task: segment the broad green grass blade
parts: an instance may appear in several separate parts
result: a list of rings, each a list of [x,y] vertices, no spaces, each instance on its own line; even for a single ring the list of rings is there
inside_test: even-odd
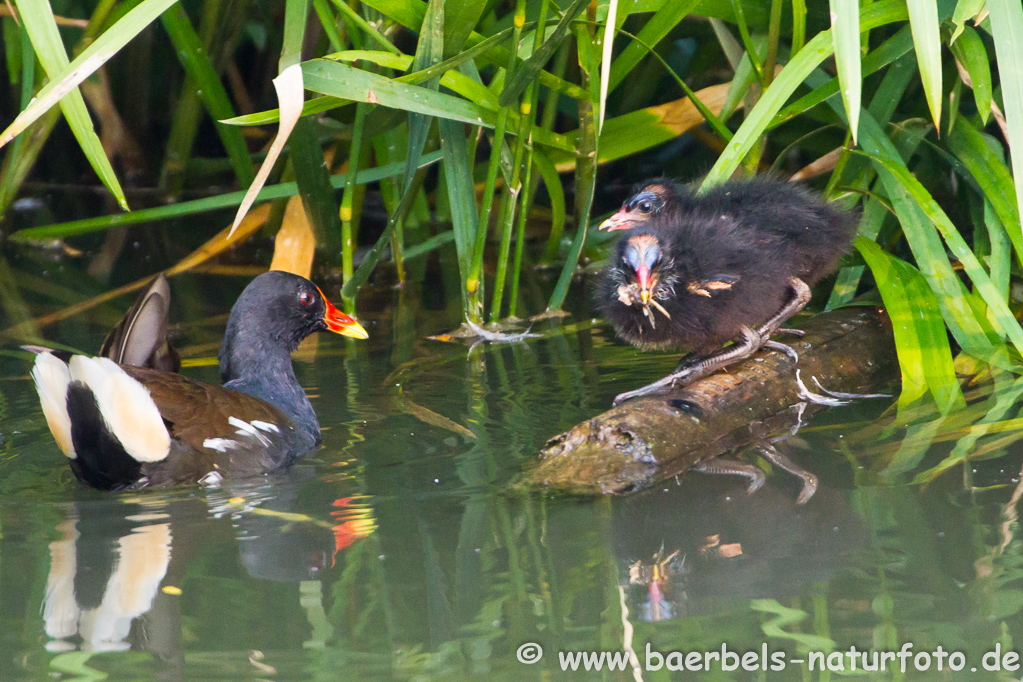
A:
[[[311,223],[318,247],[326,249],[332,254],[338,253],[341,247],[340,220],[339,208],[324,159],[324,153],[319,138],[319,124],[313,118],[300,118],[289,136],[288,149],[292,167],[306,213]]]
[[[1023,152],[1023,100],[1023,5],[1017,0],[988,0],[987,7],[990,13],[992,33],[994,40],[1010,149],[1015,150],[1011,157],[1019,215],[1023,215]]]
[[[933,0],[907,0],[907,5],[921,79],[925,95],[936,128],[940,129],[942,102],[942,83],[941,48],[937,2]]]
[[[756,81],[757,76],[753,68],[749,56],[743,51],[733,76],[728,93],[720,113],[720,118],[726,120],[730,117],[750,92],[750,88]]]
[[[862,59],[862,75],[867,76],[895,62],[913,49],[912,35],[908,24]],[[840,88],[838,79],[832,78],[823,85],[818,87],[781,110],[769,126],[773,128],[795,117],[838,93]],[[890,104],[893,108],[899,101],[895,100]]]
[[[1004,347],[995,348],[993,339],[988,336],[989,326],[985,318],[974,310],[962,283],[950,265],[943,245],[935,225],[898,177],[887,169],[900,166],[900,174],[909,175],[894,145],[871,115],[864,111],[861,120],[861,146],[873,161],[903,229],[904,234],[916,259],[918,266],[938,298],[946,323],[961,347],[976,358],[1005,367],[1011,367],[1005,356]],[[920,184],[912,177],[912,183]]]
[[[421,0],[364,0],[364,4],[377,10],[414,32],[419,33],[426,11],[427,4]],[[541,69],[536,75],[542,85],[577,99],[590,96],[588,92],[576,85]],[[482,59],[491,64],[504,68],[508,66],[509,59],[513,53],[502,46],[496,45],[482,54]],[[470,48],[488,39],[478,33],[472,32],[465,44]]]
[[[774,117],[798,86],[826,59],[831,56],[833,47],[831,31],[827,30],[817,34],[786,66],[764,93],[757,105],[747,116],[745,120],[702,183],[701,188],[705,190],[729,179],[747,154],[757,142]],[[905,20],[907,16],[905,5],[897,0],[882,0],[865,7],[861,13],[860,22],[860,31],[867,31],[882,25]]]
[[[477,229],[478,211],[475,201],[475,193],[469,154],[469,148],[465,126],[460,123],[446,119],[439,119],[439,125],[443,164],[461,277],[463,284],[467,278],[470,267]]]
[[[637,35],[639,42],[630,41],[612,63],[608,90],[612,91],[618,87],[647,53],[645,45],[655,46],[689,14],[700,4],[700,0],[671,0],[663,5],[646,23]]]
[[[22,0],[17,3],[20,13],[33,12],[25,18],[25,27],[49,78],[49,83],[41,89],[34,100],[0,136],[0,148],[14,137],[71,91],[76,91],[78,85],[92,74],[177,0],[146,0],[133,9],[86,48],[74,61],[69,64],[57,27],[48,3],[37,0]]]
[[[990,277],[997,290],[1005,300],[1009,300],[1012,259],[1012,252],[1011,243],[1007,233],[997,214],[989,201],[984,200],[984,223],[987,231],[990,248],[990,254],[987,258]],[[993,322],[994,312],[989,310],[988,319]]]
[[[184,9],[179,6],[166,10],[160,18],[175,48],[175,53],[199,93],[201,99],[214,120],[217,133],[226,150],[240,185],[248,186],[254,178],[253,163],[241,130],[235,127],[224,125],[218,121],[234,117],[235,112],[225,89]]]
[[[449,74],[453,89],[463,90],[477,102],[407,84],[398,79],[391,79],[332,61],[317,59],[303,63],[306,88],[338,98],[365,102],[494,128],[500,112],[485,107],[493,98],[480,92],[483,88],[463,74]],[[533,142],[570,152],[575,149],[566,136],[534,128]],[[519,118],[519,113],[500,108],[508,118],[509,130],[516,131]]]
[[[965,26],[965,22],[970,19],[974,19],[985,7],[985,0],[959,0],[957,4],[952,17],[952,21],[956,27],[953,32],[951,38],[951,42],[955,43]]]
[[[879,165],[879,174],[892,200],[895,211],[918,264],[931,289],[937,296],[945,321],[959,345],[969,354],[986,362],[1000,366],[1009,366],[1003,348],[994,346],[995,339],[987,335],[987,321],[974,310],[963,285],[949,264],[944,248],[932,222],[895,177],[888,172],[883,165]]]
[[[431,0],[421,28],[413,68],[416,72],[442,62],[445,17],[443,0]],[[409,137],[406,171],[403,184],[403,191],[408,191],[418,167],[434,117],[410,112],[408,117]],[[432,91],[439,91],[439,79],[435,78],[425,83],[425,88]]]
[[[396,82],[417,85],[439,77],[441,84],[471,100],[478,100],[488,108],[496,111],[499,107],[496,96],[485,86],[457,70],[469,59],[464,58],[474,50],[468,50],[455,57],[430,67],[415,71],[393,79]],[[342,62],[366,61],[400,71],[405,71],[412,67],[414,57],[406,55],[395,55],[379,51],[351,50],[328,55],[324,58]]]
[[[31,39],[37,55],[52,84],[52,93],[67,91],[59,99],[62,110],[85,155],[100,179],[115,197],[122,208],[128,210],[126,199],[115,173],[103,149],[77,85],[103,64],[129,40],[147,26],[176,0],[145,0],[129,12],[85,50],[75,61],[76,66],[70,65],[49,3],[44,0],[19,0],[17,4],[24,26]],[[29,113],[22,122],[34,120],[53,104],[49,104]],[[0,139],[0,145],[9,140],[6,132]],[[41,91],[38,101],[46,102]]]
[[[453,57],[462,49],[489,4],[486,0],[458,0],[458,2],[450,2],[445,4],[444,9],[445,16],[444,25],[443,43],[444,48],[443,53],[445,58]]]
[[[966,168],[980,187],[1005,229],[1013,246],[1019,261],[1023,263],[1023,232],[1013,179],[1003,161],[990,146],[982,134],[968,120],[964,119],[959,121],[946,141],[947,148]]]
[[[604,123],[606,103],[612,63],[613,40],[615,35],[618,6],[618,0],[609,0],[607,17],[602,40],[602,52],[600,78],[599,113],[597,129],[599,135]]]
[[[978,111],[982,123],[986,124],[991,113],[992,89],[992,81],[989,61],[985,45],[976,31],[970,27],[964,27],[963,32],[951,47],[954,56],[966,71],[969,77]]]
[[[495,112],[463,99],[417,86],[409,85],[336,62],[320,59],[304,62],[305,87],[313,91],[339,98],[370,103],[474,124],[493,127],[496,117]]]
[[[902,390],[899,400],[900,406],[907,406],[923,397],[929,389],[943,415],[964,403],[956,377],[950,348],[938,301],[920,272],[907,263],[887,253],[871,240],[859,236],[855,244],[873,274],[886,309],[892,321],[896,348],[902,375]]]
[[[237,206],[245,199],[246,191],[238,191],[196,200],[124,213],[24,229],[9,235],[12,241],[24,241],[44,239],[65,238],[104,230],[113,227],[134,225],[158,220],[179,219],[204,212]],[[404,170],[404,161],[359,171],[356,177],[357,184],[377,182],[385,178],[400,176]],[[297,183],[290,182],[264,187],[255,198],[259,202],[295,196],[298,192]],[[421,168],[437,162],[441,159],[441,151],[424,154]],[[345,174],[331,176],[331,184],[337,190],[345,185]]]
[[[972,250],[959,233],[951,221],[924,187],[901,161],[884,154],[871,154],[875,164],[880,164],[900,183],[902,188],[916,203],[942,236],[951,251],[961,263],[986,304],[991,308],[999,325],[1018,349],[1023,353],[1023,330],[1009,309],[1007,303],[992,282]],[[894,204],[902,201],[893,196]],[[937,255],[929,252],[928,257],[932,258]]]
[[[859,0],[830,0],[832,20],[832,36],[835,59],[842,96],[854,144],[856,143],[861,99],[861,87],[862,83],[861,70],[859,17]]]
[[[501,106],[508,106],[516,100],[528,84],[537,78],[543,67],[553,54],[555,49],[560,46],[572,21],[588,5],[588,0],[574,0],[572,4],[566,9],[559,22],[541,46],[522,64],[515,68],[515,72],[502,91],[498,101]]]
[[[283,39],[282,52],[278,64],[278,74],[281,74],[290,67],[300,63],[310,5],[310,0],[285,0],[285,12],[283,30]]]
[[[533,161],[540,173],[548,194],[551,206],[552,222],[548,240],[540,260],[545,263],[553,262],[557,255],[566,219],[566,205],[563,187],[555,165],[545,153],[537,148],[533,150]]]

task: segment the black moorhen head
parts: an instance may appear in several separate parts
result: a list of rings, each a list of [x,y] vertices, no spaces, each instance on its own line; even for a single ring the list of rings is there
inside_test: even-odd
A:
[[[304,338],[315,331],[330,331],[357,338],[368,338],[360,324],[331,305],[316,285],[300,276],[273,270],[256,278],[247,286],[231,312],[219,357],[224,387],[213,386],[162,370],[117,363],[107,357],[72,356],[67,363],[49,351],[38,354],[32,373],[48,425],[79,481],[100,489],[120,489],[250,476],[285,466],[320,442],[320,428],[311,404],[295,378],[289,355]]]
[[[796,355],[793,350],[769,339],[810,300],[809,287],[835,268],[841,255],[847,250],[856,225],[851,214],[826,204],[819,196],[803,188],[775,180],[757,179],[727,183],[699,197],[659,181],[647,186],[623,208],[615,225],[637,220],[645,225],[626,232],[617,246],[615,257],[603,274],[598,289],[598,304],[621,338],[641,348],[687,348],[697,353],[697,358],[656,383],[618,396],[616,402],[649,393],[667,385],[688,383],[750,355],[765,345]],[[637,199],[651,201],[651,210],[635,204]],[[715,353],[731,340],[737,345]]]

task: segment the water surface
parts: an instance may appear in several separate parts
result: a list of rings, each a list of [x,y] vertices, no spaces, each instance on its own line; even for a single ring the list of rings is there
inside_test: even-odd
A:
[[[820,489],[806,506],[795,505],[800,482],[776,469],[755,495],[737,477],[688,474],[649,491],[617,499],[580,499],[509,492],[508,485],[549,438],[606,409],[615,394],[666,374],[676,358],[623,347],[603,323],[590,318],[588,291],[576,291],[571,318],[534,327],[541,337],[510,345],[444,343],[427,339],[458,324],[458,308],[449,274],[429,286],[375,287],[358,310],[371,338],[363,343],[325,334],[296,356],[296,369],[324,425],[323,446],[287,471],[213,488],[193,486],[128,494],[98,493],[77,484],[46,427],[17,340],[7,339],[0,361],[0,668],[1,679],[534,679],[595,677],[597,673],[562,673],[557,652],[635,650],[639,667],[601,675],[616,679],[832,679],[795,662],[780,671],[670,672],[645,670],[647,647],[663,655],[676,651],[782,652],[787,660],[806,660],[810,652],[899,649],[962,651],[968,673],[998,644],[1004,653],[1021,640],[1021,547],[1015,505],[1021,493],[1016,399],[1023,390],[1012,378],[984,379],[968,390],[969,409],[944,419],[923,408],[896,423],[890,400],[864,401],[820,413],[778,447],[821,478]],[[231,303],[248,278],[195,274],[173,279],[175,335],[193,377],[216,382],[213,357]],[[74,275],[53,264],[10,262],[5,284],[38,317],[104,289],[80,290]],[[91,351],[132,299],[130,295],[41,330],[45,339]],[[974,458],[922,483],[909,483],[950,455]],[[521,664],[515,653],[526,643],[539,643],[545,652],[538,664]],[[544,282],[524,292],[534,313],[542,308]],[[908,678],[951,678],[933,667],[925,673],[909,668]]]

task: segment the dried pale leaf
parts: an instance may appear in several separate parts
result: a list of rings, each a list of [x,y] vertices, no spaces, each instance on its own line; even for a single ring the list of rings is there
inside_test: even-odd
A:
[[[270,213],[270,204],[258,208],[248,215],[236,227],[232,226],[223,230],[165,272],[169,277],[190,269],[221,253],[235,244],[249,237],[265,223]]]
[[[703,116],[689,98],[682,98],[670,102],[636,111],[606,121],[602,133],[598,164],[602,164],[631,154],[681,135],[704,123]],[[729,82],[708,87],[694,93],[715,116],[720,113],[727,97]],[[556,170],[560,173],[571,171],[575,166],[575,158],[570,158],[556,164]],[[628,142],[640,138],[636,135],[624,135],[623,128],[644,133],[642,138],[645,142],[637,147],[635,142]],[[567,136],[572,137],[576,133],[572,133]]]
[[[295,64],[282,71],[273,81],[278,97],[280,115],[278,132],[255,179],[247,191],[237,213],[231,229],[231,234],[238,227],[264,185],[272,169],[280,155],[294,127],[301,115],[304,102],[304,88],[303,73],[300,64]]]
[[[720,534],[715,534],[713,535],[707,536],[702,547],[700,549],[701,553],[705,553],[711,549],[718,547],[720,544]]]
[[[991,112],[1003,135],[1004,139],[1009,139],[1009,131],[1005,117],[1001,110],[993,98],[991,104]]]
[[[718,549],[718,555],[723,558],[729,558],[741,555],[742,551],[741,544],[737,543],[721,545]]]
[[[794,182],[809,179],[829,172],[834,170],[843,151],[844,147],[838,147],[808,164],[796,172],[789,180]]]
[[[448,418],[430,409],[416,403],[409,399],[406,395],[401,394],[401,408],[407,413],[415,417],[421,421],[436,427],[450,431],[470,439],[476,439],[476,435],[472,431]]]
[[[316,239],[302,200],[299,196],[294,196],[289,199],[281,226],[276,237],[274,255],[270,266],[270,270],[282,270],[308,278],[310,277],[316,244]]]
[[[648,108],[650,111],[660,114],[662,118],[661,125],[667,127],[679,135],[704,122],[703,116],[688,97]],[[727,96],[730,83],[723,83],[699,90],[695,93],[702,103],[715,115],[719,114]]]

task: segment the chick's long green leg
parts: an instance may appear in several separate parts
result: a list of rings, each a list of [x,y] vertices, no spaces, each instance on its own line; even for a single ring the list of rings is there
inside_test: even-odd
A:
[[[614,406],[630,399],[650,394],[666,386],[680,386],[688,384],[712,373],[730,364],[748,358],[767,342],[771,334],[778,333],[785,321],[803,309],[809,301],[811,294],[809,286],[799,278],[791,278],[789,284],[793,291],[793,296],[782,309],[756,330],[746,327],[741,328],[743,340],[725,351],[698,361],[685,367],[680,367],[667,376],[642,388],[620,394],[614,399]],[[776,342],[769,342],[771,346],[799,359],[794,350]]]
[[[724,351],[701,360],[682,369],[678,369],[665,377],[644,387],[620,394],[613,401],[617,405],[627,400],[649,394],[667,386],[685,385],[710,374],[725,366],[749,357],[761,347],[763,341],[758,332],[748,327],[743,327],[741,331],[744,340]]]
[[[763,339],[762,346],[771,348],[786,353],[796,364],[799,360],[798,353],[788,345],[770,339],[772,334],[789,334],[801,337],[806,333],[801,330],[791,329],[781,327],[782,324],[795,314],[802,310],[810,300],[811,294],[809,286],[799,278],[791,278],[790,285],[793,290],[793,296],[780,311],[757,330]]]
[[[793,291],[793,296],[780,311],[756,330],[765,341],[773,334],[782,332],[782,325],[791,317],[802,310],[810,300],[811,296],[810,288],[803,280],[794,277],[790,279],[789,284]],[[785,329],[785,333],[795,333],[802,335],[801,331]]]
[[[810,288],[800,278],[792,278],[789,283],[793,291],[793,296],[780,311],[755,331],[761,336],[761,346],[766,346],[784,352],[798,362],[798,355],[795,350],[785,344],[768,340],[772,334],[785,334],[800,337],[805,335],[804,330],[785,328],[781,327],[782,324],[805,307],[811,298]],[[674,372],[678,373],[690,367],[694,367],[701,362],[715,357],[691,353],[682,357]]]

